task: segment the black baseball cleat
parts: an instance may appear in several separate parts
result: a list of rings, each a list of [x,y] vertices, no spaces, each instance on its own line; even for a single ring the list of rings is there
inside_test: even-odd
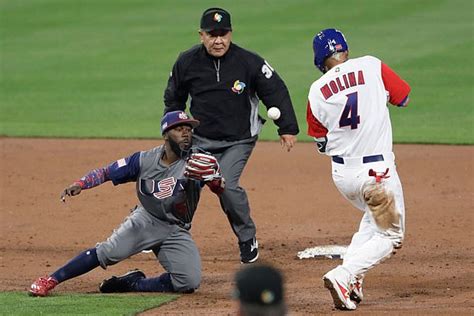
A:
[[[258,248],[258,242],[255,237],[245,242],[239,242],[240,253],[241,261],[242,264],[251,263],[257,261],[259,255]]]
[[[132,270],[123,275],[119,276],[113,276],[110,278],[103,281],[99,286],[99,290],[103,293],[117,293],[130,292],[134,291],[134,284],[138,281],[136,280],[142,279],[146,277],[144,273],[137,269],[136,270]]]

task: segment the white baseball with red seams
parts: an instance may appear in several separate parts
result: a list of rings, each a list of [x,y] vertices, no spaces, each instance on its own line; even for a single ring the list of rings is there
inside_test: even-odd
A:
[[[308,100],[307,114],[308,134],[325,143],[319,146],[322,152],[331,157],[332,163],[332,178],[337,188],[345,198],[360,210],[365,212],[358,230],[354,235],[346,253],[342,265],[353,277],[362,276],[371,268],[390,256],[394,250],[400,246],[404,235],[404,223],[405,211],[402,186],[397,173],[392,148],[392,130],[387,101],[395,105],[406,106],[410,89],[407,83],[377,58],[370,56],[350,59],[333,67],[311,85]],[[369,170],[383,172],[389,167],[388,178],[381,180],[386,190],[394,194],[396,210],[400,215],[400,222],[395,224],[393,229],[383,230],[377,226],[363,196],[363,189],[369,183],[375,182],[375,178],[369,175]]]
[[[276,120],[280,118],[281,114],[280,110],[276,107],[272,107],[268,109],[267,114],[268,118],[273,119],[271,120]]]

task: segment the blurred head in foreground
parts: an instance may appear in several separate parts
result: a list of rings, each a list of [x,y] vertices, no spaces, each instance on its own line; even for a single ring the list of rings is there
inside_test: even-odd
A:
[[[235,276],[236,286],[233,297],[239,301],[239,306],[238,315],[245,316],[287,315],[287,307],[284,301],[283,280],[282,274],[276,269],[268,265],[252,265],[237,272]]]

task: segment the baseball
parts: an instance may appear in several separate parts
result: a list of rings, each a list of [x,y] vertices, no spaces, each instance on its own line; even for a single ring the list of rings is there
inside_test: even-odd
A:
[[[280,118],[281,113],[279,109],[275,107],[270,107],[272,108],[268,109],[267,115],[269,119],[276,120]]]

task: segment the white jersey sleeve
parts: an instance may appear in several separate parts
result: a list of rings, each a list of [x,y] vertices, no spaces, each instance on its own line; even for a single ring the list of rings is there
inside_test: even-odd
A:
[[[309,135],[320,138],[324,132],[327,139],[326,154],[330,156],[356,157],[392,151],[392,130],[387,103],[387,95],[382,76],[382,62],[377,58],[370,56],[365,56],[359,58],[351,59],[333,68],[312,84],[308,98],[308,117],[309,129]],[[319,127],[313,129],[319,132],[311,133],[312,128],[310,119]]]

